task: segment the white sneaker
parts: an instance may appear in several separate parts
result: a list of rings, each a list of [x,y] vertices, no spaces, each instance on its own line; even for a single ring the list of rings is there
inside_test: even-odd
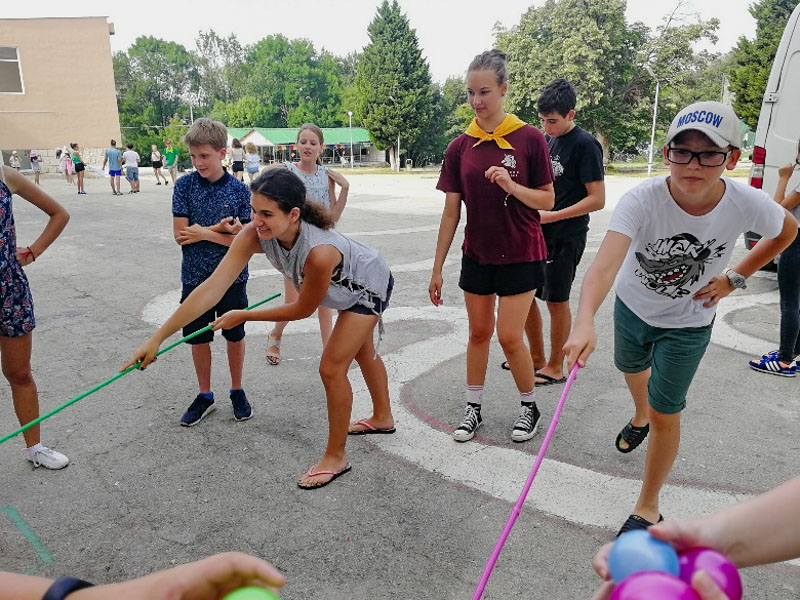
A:
[[[69,461],[68,457],[61,453],[41,445],[40,448],[32,451],[26,448],[26,456],[27,460],[33,463],[35,468],[41,466],[48,469],[57,470],[62,469],[68,465]]]

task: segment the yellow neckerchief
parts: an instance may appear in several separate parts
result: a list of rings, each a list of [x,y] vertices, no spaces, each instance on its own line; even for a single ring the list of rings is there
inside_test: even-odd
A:
[[[508,141],[503,136],[509,134],[526,125],[526,123],[514,115],[508,113],[500,124],[495,128],[494,132],[490,133],[485,132],[478,124],[477,117],[473,120],[465,132],[469,136],[479,139],[473,146],[473,148],[484,142],[489,141],[495,141],[499,148],[510,150],[514,149]]]

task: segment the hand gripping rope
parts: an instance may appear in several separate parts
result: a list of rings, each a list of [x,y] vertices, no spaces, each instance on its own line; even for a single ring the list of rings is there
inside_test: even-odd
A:
[[[90,395],[122,377],[128,373],[138,368],[141,363],[136,363],[103,382],[95,386],[86,392],[70,400],[61,406],[39,417],[0,439],[0,444],[16,436],[66,408]],[[213,328],[213,323],[177,341],[158,352],[156,356],[159,356],[171,350],[177,346]],[[282,295],[279,293],[273,295],[246,308],[245,310],[251,310],[266,303]]]
[[[576,377],[579,366],[576,362],[571,371],[565,384],[559,401],[534,464],[518,499],[496,544],[473,596],[473,600],[480,600],[486,586],[504,545],[518,517],[541,464],[545,456],[552,438],[557,427],[561,413],[572,384]]]

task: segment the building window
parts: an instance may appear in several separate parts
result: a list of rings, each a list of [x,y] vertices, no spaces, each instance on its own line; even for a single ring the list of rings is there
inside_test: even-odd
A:
[[[10,47],[0,46],[0,93],[23,93],[22,77],[17,47]]]

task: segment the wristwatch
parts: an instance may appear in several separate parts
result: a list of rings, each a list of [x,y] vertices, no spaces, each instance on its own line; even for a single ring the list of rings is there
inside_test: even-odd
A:
[[[724,273],[727,277],[729,281],[733,288],[738,289],[747,289],[746,281],[746,277],[739,273],[731,269],[727,269]]]

